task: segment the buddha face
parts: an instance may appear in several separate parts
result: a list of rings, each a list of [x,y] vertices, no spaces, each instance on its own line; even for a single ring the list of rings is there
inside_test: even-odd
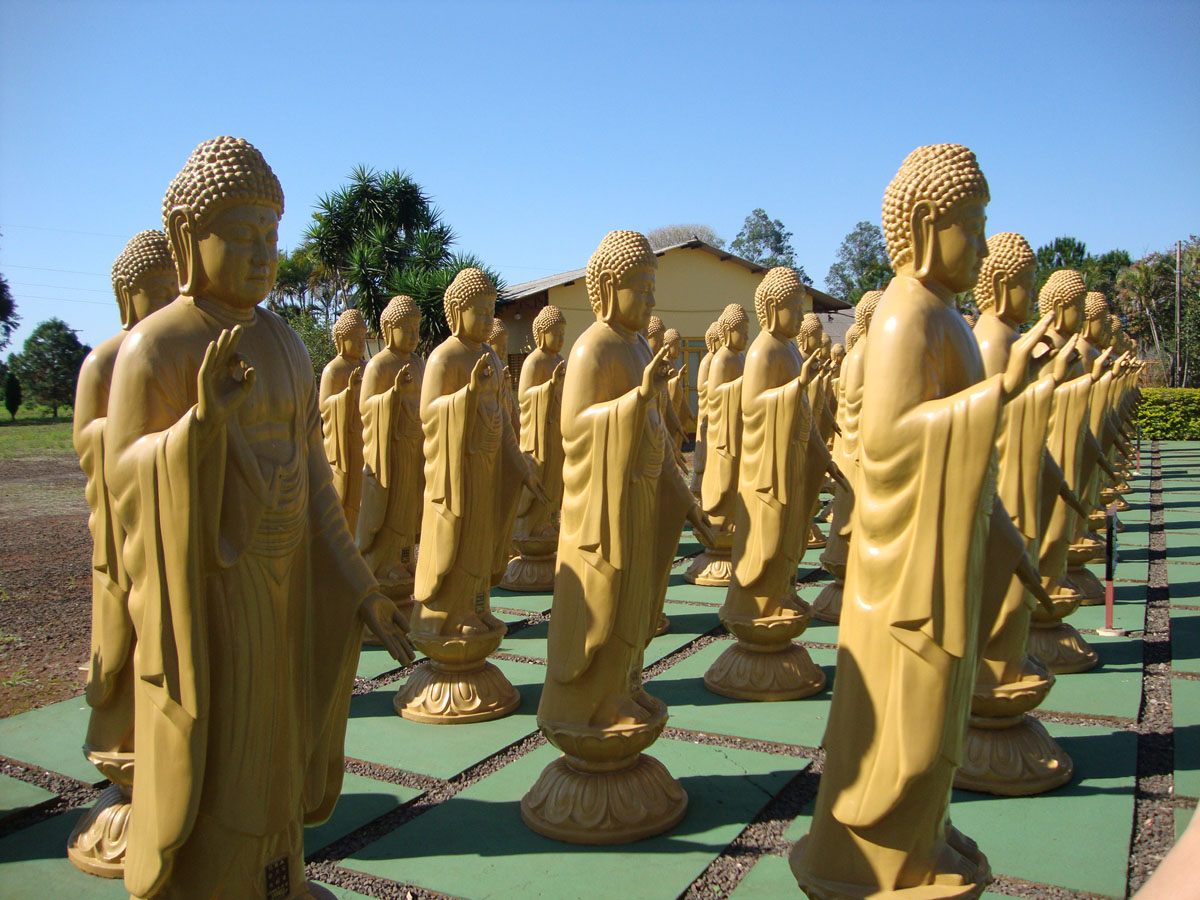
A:
[[[1020,325],[1028,320],[1036,301],[1036,268],[1031,265],[1010,276],[1006,284],[1006,293],[1004,304],[1003,317],[1015,325]]]
[[[1086,320],[1084,328],[1085,336],[1092,345],[1099,347],[1103,347],[1107,346],[1109,339],[1108,333],[1109,329],[1106,316],[1102,316],[1094,319]]]
[[[507,333],[503,333],[489,340],[488,342],[499,358],[503,361],[507,362],[508,352],[508,337]]]
[[[786,340],[792,340],[798,335],[806,309],[808,295],[799,292],[775,301],[773,308],[773,322],[768,321],[771,333],[776,337]]]
[[[343,358],[357,360],[365,356],[367,332],[365,328],[353,328],[339,338],[337,344],[338,352]]]
[[[1075,301],[1060,307],[1059,324],[1059,330],[1067,334],[1078,332],[1083,321],[1084,307],[1084,297],[1082,293]]]
[[[275,210],[260,205],[230,205],[216,212],[203,227],[199,228],[194,240],[199,263],[199,270],[195,293],[234,308],[251,309],[265,298],[275,282],[278,262],[277,246],[279,217]]]
[[[682,338],[675,338],[669,343],[666,358],[670,361],[674,361],[678,359],[682,351]]]
[[[458,307],[457,328],[452,326],[452,331],[458,336],[473,343],[483,343],[490,332],[494,317],[496,294],[479,295]]]
[[[611,288],[611,299],[606,321],[632,332],[644,332],[655,306],[654,292],[656,280],[656,269],[651,266],[641,265],[631,269]],[[657,338],[658,347],[661,347],[661,333]],[[657,352],[652,338],[651,345],[653,351]]]
[[[935,217],[933,223],[933,240],[928,277],[953,293],[961,293],[971,289],[977,282],[983,259],[988,255],[985,231],[986,219],[985,206],[978,202],[965,204]]]
[[[129,291],[129,298],[132,314],[130,326],[140,321],[155,311],[165,306],[178,296],[178,283],[176,274],[172,268],[147,271],[139,277]]]
[[[749,328],[749,323],[744,321],[735,327],[726,331],[725,340],[725,345],[734,352],[740,352],[744,351],[748,342]]]
[[[539,334],[537,339],[539,347],[545,352],[552,355],[560,353],[565,343],[566,323],[558,322]]]

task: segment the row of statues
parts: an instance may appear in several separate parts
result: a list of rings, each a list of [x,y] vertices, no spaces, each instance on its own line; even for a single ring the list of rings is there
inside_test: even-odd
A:
[[[368,323],[351,308],[333,326],[338,352],[315,386],[304,345],[277,315],[258,306],[273,285],[282,188],[259,152],[243,140],[223,137],[201,144],[166,191],[163,231],[137,234],[112,269],[124,330],[89,356],[79,377],[75,442],[86,474],[95,549],[88,756],[114,783],[73,832],[68,852],[81,869],[125,880],[133,898],[327,897],[303,878],[303,825],[328,818],[340,790],[345,722],[363,627],[402,663],[425,654],[393,700],[397,714],[423,724],[468,724],[513,713],[521,697],[489,659],[507,631],[490,607],[492,588],[554,592],[539,728],[562,755],[544,770],[520,803],[524,823],[552,839],[590,844],[634,841],[672,828],[687,811],[687,792],[647,750],[666,726],[668,709],[641,682],[645,647],[667,625],[663,610],[673,559],[685,523],[704,547],[686,577],[726,591],[719,618],[735,638],[703,677],[709,691],[743,701],[796,700],[820,692],[826,677],[796,640],[815,614],[841,623],[837,681],[813,832],[793,852],[793,871],[811,897],[975,897],[989,878],[983,853],[947,823],[950,783],[1005,794],[1047,790],[1071,778],[1071,761],[1027,712],[1043,700],[1057,672],[1081,670],[1090,649],[1062,618],[1095,593],[1084,568],[1100,544],[1088,529],[1096,506],[1116,499],[1136,389],[1129,347],[1075,272],[1054,272],[1042,292],[1043,319],[1021,335],[1033,298],[1034,258],[1019,235],[983,236],[988,185],[969,149],[946,144],[914,150],[885,194],[884,223],[896,279],[860,300],[846,351],[824,336],[799,273],[785,266],[767,271],[752,300],[761,331],[748,346],[750,317],[732,302],[708,331],[693,421],[679,334],[653,315],[657,258],[643,234],[611,231],[589,260],[584,278],[595,320],[564,356],[565,318],[552,305],[540,311],[514,399],[495,287],[480,269],[462,269],[442,298],[450,335],[423,360],[417,353],[421,312],[412,297],[393,297],[378,320],[383,349],[364,362]],[[811,607],[796,594],[797,565],[817,546],[833,579]],[[973,287],[982,313],[973,335],[952,298]],[[681,446],[694,425],[698,441],[689,485]]]

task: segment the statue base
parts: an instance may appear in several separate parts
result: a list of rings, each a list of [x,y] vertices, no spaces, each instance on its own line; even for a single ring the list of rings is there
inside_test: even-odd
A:
[[[67,855],[71,862],[82,871],[104,878],[122,878],[124,873],[123,868],[129,820],[132,808],[131,802],[134,756],[132,752],[105,752],[95,750],[85,745],[83,749],[85,756],[112,784],[102,791],[94,804],[84,812],[72,830],[67,843]]]
[[[520,695],[499,669],[485,658],[497,649],[508,628],[499,622],[499,627],[483,634],[450,637],[413,633],[409,635],[412,645],[430,658],[414,671],[392,702],[395,710],[403,718],[429,724],[466,724],[500,718],[513,712],[520,704]]]
[[[826,536],[815,523],[811,526],[810,535],[806,547],[808,549],[822,549],[826,547],[827,541]]]
[[[1004,796],[1028,796],[1047,792],[1069,782],[1073,774],[1073,762],[1038,720],[1023,713],[1015,716],[1000,718],[987,718],[971,716],[965,737],[962,764],[956,772],[953,784],[956,788]]]
[[[543,733],[564,755],[548,765],[521,801],[522,819],[531,830],[551,839],[576,844],[607,845],[627,843],[648,838],[668,830],[682,819],[688,807],[687,793],[658,760],[641,752],[657,739],[667,721],[666,705],[644,692],[637,699],[642,706],[653,710],[649,722],[596,729],[571,729],[540,722]]]
[[[503,589],[515,592],[544,593],[553,591],[556,561],[556,553],[552,552],[547,555],[519,555],[510,560],[499,586]]]
[[[1098,665],[1099,660],[1095,651],[1074,627],[1065,622],[1040,623],[1032,621],[1026,643],[1027,652],[1038,659],[1054,674],[1072,674],[1087,671]]]
[[[1105,601],[1105,586],[1096,575],[1084,566],[1068,568],[1067,577],[1080,593],[1080,606],[1088,606],[1103,605]]]
[[[730,584],[732,572],[732,563],[730,554],[718,555],[720,551],[712,551],[705,549],[693,562],[684,574],[684,578],[690,583],[703,586],[726,587]]]
[[[793,643],[792,639],[804,631],[811,620],[811,607],[796,597],[794,607],[783,607],[778,615],[759,618],[748,618],[721,614],[721,621],[738,640],[715,660],[704,675],[705,686],[711,692],[734,699],[757,701],[779,701],[801,699],[816,694],[825,687],[826,675],[812,660],[806,649]]]
[[[306,886],[307,894],[303,900],[337,900],[337,896],[323,886],[316,883],[310,880],[306,882]]]
[[[822,621],[838,624],[840,620],[844,586],[844,581],[835,576],[835,580],[825,585],[815,598],[812,607],[812,616]]]
[[[790,868],[800,887],[810,900],[977,900],[994,879],[988,861],[976,842],[946,822],[946,844],[955,850],[972,869],[965,875],[957,871],[940,871],[935,868],[938,859],[931,860],[924,884],[882,891],[877,884],[856,884],[817,877],[808,873],[802,863],[803,851],[808,835],[800,839],[793,848],[789,858]]]
[[[659,619],[652,637],[657,637],[666,633],[670,630],[671,624],[669,618],[664,614],[660,614]]]

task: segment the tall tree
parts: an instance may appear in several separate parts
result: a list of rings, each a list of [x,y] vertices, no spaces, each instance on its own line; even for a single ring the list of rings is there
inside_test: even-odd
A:
[[[57,417],[58,408],[73,405],[76,382],[82,362],[92,348],[79,342],[76,332],[59,319],[52,318],[39,324],[24,344],[22,352],[10,357],[10,367],[35,402],[51,408],[53,417]]]
[[[865,291],[882,289],[894,274],[886,250],[885,240],[881,228],[869,221],[865,220],[857,223],[854,229],[846,235],[837,252],[837,261],[831,266],[825,281],[826,287],[832,295],[850,304],[856,304]]]
[[[811,284],[811,280],[802,266],[796,263],[795,251],[790,242],[792,235],[779,219],[772,220],[763,208],[757,208],[745,218],[743,227],[730,245],[730,250],[736,254],[765,267],[788,266],[796,269],[804,283]]]
[[[4,402],[13,422],[22,402],[22,389],[19,380],[14,372],[8,369],[5,373],[3,381],[4,389]]]
[[[724,247],[725,242],[712,227],[700,224],[678,224],[659,227],[648,232],[646,236],[652,248],[656,251],[671,246],[698,239],[718,248]]]
[[[410,265],[433,269],[449,261],[453,233],[422,188],[408,174],[397,170],[381,172],[360,165],[353,170],[346,185],[320,198],[305,237],[307,255],[323,266],[334,288],[338,307],[357,306],[369,322],[376,321],[387,301],[386,283]]]
[[[1174,375],[1178,386],[1192,386],[1200,382],[1200,277],[1200,237],[1193,235],[1183,245],[1181,254],[1179,354],[1176,358],[1175,304],[1176,300],[1176,263],[1174,247],[1165,252],[1150,254],[1120,271],[1116,279],[1115,301],[1119,312],[1124,318],[1127,331],[1140,342],[1142,357],[1160,361],[1165,382],[1171,384]]]
[[[10,344],[12,334],[20,323],[20,317],[16,311],[16,305],[6,278],[0,274],[0,351]]]
[[[410,265],[393,275],[386,284],[391,294],[404,294],[412,297],[421,309],[420,341],[418,351],[426,354],[449,335],[449,328],[445,318],[443,299],[445,291],[460,270],[471,267],[482,269],[491,279],[499,294],[503,295],[506,283],[499,273],[489,268],[477,257],[472,254],[454,254],[443,264],[436,266]]]

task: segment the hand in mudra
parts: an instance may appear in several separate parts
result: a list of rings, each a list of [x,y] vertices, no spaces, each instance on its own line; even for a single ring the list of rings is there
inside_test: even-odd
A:
[[[1023,390],[1027,382],[1029,361],[1033,349],[1044,340],[1047,331],[1053,321],[1053,313],[1046,313],[1032,328],[1013,343],[1006,369],[1002,377],[1002,389],[1005,400],[1011,399]]]
[[[206,436],[210,436],[222,427],[247,398],[256,381],[256,372],[236,351],[243,333],[243,328],[239,325],[221,331],[216,340],[209,343],[197,376],[198,393],[197,418]]]
[[[665,361],[668,349],[665,345],[654,356],[643,372],[642,382],[640,388],[640,395],[644,400],[655,396],[662,390],[671,374],[669,364]]]
[[[394,387],[398,389],[413,382],[413,377],[410,370],[410,364],[404,364],[399,370],[396,375],[394,383]]]
[[[487,355],[483,355],[477,361],[472,371],[468,387],[470,393],[476,393],[491,375],[491,365]]]

